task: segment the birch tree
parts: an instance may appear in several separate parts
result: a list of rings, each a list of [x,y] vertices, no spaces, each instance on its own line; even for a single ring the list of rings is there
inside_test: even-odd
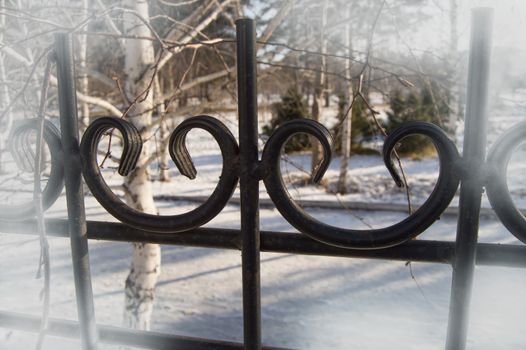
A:
[[[161,250],[159,244],[139,243],[134,243],[132,260],[130,272],[125,283],[125,294],[124,325],[133,328],[146,330],[150,329],[150,321],[153,308],[154,290],[160,272],[161,256]],[[155,61],[153,41],[127,39],[125,47],[125,64],[124,71],[126,75],[125,88],[125,93],[129,101],[138,101],[130,107],[127,117],[137,128],[141,133],[143,140],[149,139],[150,127],[152,122],[153,94],[149,89],[149,84],[152,78],[152,67]],[[151,214],[158,214],[153,198],[147,160],[150,154],[150,144],[145,141],[139,160],[135,169],[125,180],[123,185],[127,202],[136,209]],[[123,14],[124,32],[127,36],[148,37],[153,35],[144,21],[148,21],[149,15],[149,8],[147,0],[125,0],[125,7],[131,11]]]
[[[458,37],[458,25],[457,21],[458,11],[458,0],[450,0],[449,15],[450,28],[448,62],[449,66],[448,75],[448,82],[449,84],[448,89],[449,97],[448,101],[449,107],[449,114],[446,129],[450,136],[454,137],[455,135],[456,123],[460,116],[461,112],[461,105],[459,97],[460,92],[459,89],[459,82],[460,78],[459,76]]]
[[[351,71],[352,43],[352,37],[350,21],[348,21],[345,27],[345,42],[348,52],[347,54],[349,58],[345,60],[345,67],[346,77],[344,85],[344,95],[345,103],[343,109],[346,113],[343,117],[344,119],[341,126],[341,146],[340,169],[337,187],[337,192],[341,194],[347,193],[347,171],[351,150],[351,138],[352,116],[353,113],[352,108],[353,95],[354,96],[351,78],[352,78]],[[351,18],[352,8],[352,4],[348,3],[346,7],[346,18]]]
[[[170,181],[169,170],[169,157],[168,146],[165,141],[168,139],[170,132],[168,123],[165,120],[166,113],[166,109],[164,103],[162,103],[162,91],[158,77],[155,77],[154,84],[154,95],[156,99],[156,109],[157,115],[161,120],[159,128],[160,128],[160,140],[161,138],[159,154],[160,177],[160,181],[166,182]]]
[[[160,81],[153,75],[155,71],[160,71],[172,57],[182,51],[182,46],[160,56],[155,55],[153,42],[148,40],[125,39],[125,65],[124,70],[126,75],[125,92],[127,100],[132,101],[132,106],[125,116],[140,130],[143,140],[152,139],[152,110],[156,110],[161,119],[167,111],[163,102],[168,97],[162,95]],[[149,329],[153,303],[155,286],[160,272],[161,255],[159,245],[154,244],[136,243],[134,247],[131,268],[125,284],[125,299],[124,322],[126,326],[141,329]],[[153,200],[148,166],[155,157],[151,151],[151,146],[146,142],[143,147],[142,153],[136,168],[125,180],[124,186],[127,203],[139,210],[152,214],[158,213]],[[193,28],[189,33],[185,30],[183,35],[172,29],[165,37],[170,40],[186,45],[198,36],[203,36],[203,30],[216,20],[227,7],[235,5],[236,1],[232,0],[201,2],[192,14],[184,20],[185,26]],[[147,20],[149,16],[148,4],[147,0],[126,0],[126,7],[129,11],[124,13],[124,34],[128,37],[152,37],[151,28]],[[226,66],[225,70],[198,77],[184,84],[182,79],[174,93],[178,93],[214,80],[226,77],[234,70]],[[262,38],[267,40],[292,7],[292,0],[285,3],[276,16],[263,31]],[[161,176],[167,177],[168,156],[166,150],[166,144],[161,144]],[[161,121],[161,138],[168,137],[168,131]],[[173,100],[171,95],[167,100]],[[183,71],[182,76],[187,76]]]
[[[236,70],[233,59],[217,63],[221,70],[199,75],[188,74],[189,81],[181,79],[173,90],[161,79],[153,79],[154,71],[163,71],[164,76],[175,73],[186,77],[178,61],[172,59],[190,47],[195,51],[199,47],[205,48],[216,58],[212,45],[207,35],[215,35],[214,30],[223,29],[223,34],[232,32],[214,24],[220,19],[228,18],[228,11],[240,11],[239,0],[211,0],[181,3],[185,10],[181,11],[168,5],[152,15],[148,6],[151,1],[141,0],[124,0],[117,6],[109,6],[111,1],[99,0],[65,0],[44,6],[23,0],[0,0],[2,12],[10,16],[0,15],[0,82],[6,82],[14,74],[10,65],[4,65],[6,55],[30,70],[39,60],[32,55],[50,46],[55,31],[71,31],[78,40],[77,59],[79,78],[77,96],[83,123],[87,123],[90,112],[89,108],[94,106],[110,115],[126,118],[138,128],[145,143],[136,169],[124,181],[123,186],[127,203],[138,210],[157,215],[157,209],[153,200],[148,165],[159,158],[152,149],[154,138],[151,133],[159,130],[153,121],[152,110],[161,116],[174,112],[173,103],[179,94],[197,89],[203,84],[222,79],[231,79]],[[130,271],[125,283],[125,303],[123,323],[132,328],[148,329],[150,325],[155,285],[160,272],[160,246],[151,244],[134,244]],[[1,121],[4,127],[0,132],[0,136],[7,136],[12,114],[3,112],[23,105],[24,88],[10,92],[7,85],[0,84]],[[109,60],[108,66],[101,67],[88,60],[86,38],[97,38],[96,34],[108,38],[114,38],[117,47],[109,47],[106,42],[91,42],[89,47],[102,52]],[[287,0],[263,33],[263,40],[267,40],[292,7],[293,0]],[[20,29],[28,24],[28,30],[11,30],[9,40],[5,40],[6,18],[9,24],[20,22]],[[88,91],[88,79],[97,79],[98,87],[104,86],[105,91]],[[159,128],[161,139],[167,139],[170,131],[162,124],[163,128]],[[163,173],[167,175],[167,152],[161,158]],[[52,85],[57,86],[57,78],[53,76],[49,79]],[[160,47],[156,56],[154,46]],[[13,101],[18,101],[16,106],[11,106]],[[32,79],[38,81],[37,73]],[[97,25],[89,25],[94,20]],[[209,40],[208,44],[200,43]]]
[[[89,91],[88,89],[89,83],[89,79],[87,71],[87,53],[88,51],[87,46],[88,38],[87,34],[83,34],[78,37],[78,43],[79,41],[78,50],[78,60],[80,71],[79,83],[79,87],[80,93],[85,95],[89,95]],[[85,128],[89,125],[90,111],[88,103],[84,101],[80,101],[80,109],[81,127]],[[82,7],[84,18],[85,19],[88,17],[89,5],[90,0],[82,0]]]
[[[7,84],[6,74],[4,58],[4,53],[0,51],[0,112],[2,112],[6,109],[10,102],[8,85]],[[10,130],[11,118],[11,113],[7,113],[4,117],[8,120],[0,120],[5,127],[0,133],[0,173],[2,170],[2,155],[6,147],[6,141],[8,134]],[[4,34],[6,30],[6,19],[4,15],[0,15],[0,43],[4,42]],[[0,0],[0,5],[2,8],[5,7],[5,0]]]
[[[321,56],[319,62],[320,65],[318,71],[316,72],[313,90],[313,99],[311,111],[312,120],[320,121],[321,107],[323,105],[323,99],[322,92],[325,80],[325,74],[327,58],[325,55],[327,50],[327,45],[325,31],[327,24],[328,0],[324,0],[322,6],[322,12],[320,30],[319,52],[321,52]],[[311,174],[315,175],[317,166],[319,165],[321,157],[321,148],[319,143],[313,138],[311,139],[312,147],[312,155]]]

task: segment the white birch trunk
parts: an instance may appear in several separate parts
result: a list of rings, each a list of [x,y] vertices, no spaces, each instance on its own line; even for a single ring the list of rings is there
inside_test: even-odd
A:
[[[328,4],[328,0],[325,0],[324,7],[322,15],[322,22],[323,20],[322,26],[321,49],[322,57],[321,55],[322,61],[322,74],[321,79],[322,87],[322,91],[323,107],[328,108],[330,104],[329,81],[329,77],[327,73],[328,69],[327,56],[326,57],[327,51],[327,40],[325,30],[327,23]]]
[[[459,95],[460,93],[459,85],[458,52],[458,25],[457,21],[458,11],[458,0],[450,0],[450,19],[449,58],[448,56],[449,66],[448,78],[449,82],[448,90],[449,96],[449,113],[446,128],[449,135],[454,138],[455,136],[456,124],[460,116],[461,110]]]
[[[327,46],[325,35],[325,29],[327,21],[328,0],[325,0],[322,6],[322,15],[320,39],[320,47],[319,49],[322,54],[320,62],[319,72],[316,73],[314,88],[313,102],[311,112],[313,120],[320,121],[321,108],[323,105],[323,99],[322,92],[325,79],[326,61],[325,52],[326,54]],[[312,153],[311,174],[315,174],[316,169],[320,162],[321,158],[321,145],[313,138],[311,138],[312,146]]]
[[[170,159],[168,151],[168,143],[163,142],[170,137],[170,132],[168,124],[165,119],[160,126],[160,135],[161,143],[160,141],[161,146],[160,153],[160,181],[165,182],[170,182],[169,165],[169,159]]]
[[[163,95],[161,89],[159,80],[156,76],[154,86],[155,87],[154,94],[155,103],[156,107],[157,117],[161,118],[160,127],[160,138],[159,142],[160,146],[159,151],[160,181],[165,182],[170,182],[169,167],[169,160],[168,143],[164,142],[170,137],[170,132],[168,122],[166,118],[166,109],[162,99]]]
[[[89,83],[87,69],[87,34],[79,35],[79,66],[80,68],[79,85],[80,92],[84,95],[89,95]],[[80,103],[81,121],[81,125],[82,129],[86,129],[89,124],[90,113],[89,106],[87,102],[81,100]],[[85,18],[89,16],[89,0],[83,0],[82,4]]]
[[[32,45],[24,45],[24,50],[26,54],[26,61],[31,63],[27,66],[31,66],[34,64],[35,60],[32,49]],[[29,33],[28,26],[28,22],[22,19],[19,19],[17,25],[19,33]],[[28,93],[33,94],[34,101],[40,101],[40,91],[39,87],[34,89],[30,89]],[[22,11],[27,8],[30,2],[24,3],[20,0],[16,0],[16,5],[18,10]],[[42,82],[39,78],[38,74],[34,74],[32,79],[35,87],[40,86]]]
[[[347,177],[348,167],[351,151],[351,138],[352,116],[352,108],[351,108],[347,117],[342,123],[341,138],[341,148],[340,165],[340,169],[337,188],[337,192],[341,194],[345,194],[348,192],[347,185]],[[343,110],[346,111],[351,103],[353,94],[352,84],[349,82],[347,83],[346,102]]]
[[[152,311],[155,286],[160,272],[161,252],[158,244],[135,243],[130,272],[126,280],[125,293],[124,325],[131,328],[149,330]],[[125,68],[126,78],[125,91],[130,101],[145,90],[151,78],[152,71],[151,67],[154,63],[154,50],[152,41],[127,39],[125,50]],[[156,214],[157,210],[154,204],[148,168],[145,162],[150,152],[150,146],[147,141],[143,146],[142,153],[135,170],[125,179],[124,186],[127,201],[132,206],[139,210],[152,214]],[[151,90],[143,102],[135,104],[131,109],[127,117],[138,129],[143,135],[143,139],[149,139],[149,135],[145,135],[152,121],[153,93]],[[135,16],[131,14],[123,15],[125,34],[139,36],[153,36],[149,29]],[[147,0],[125,0],[125,6],[135,11],[145,19],[150,18]]]
[[[347,193],[347,171],[351,150],[351,138],[352,116],[352,108],[348,111],[347,118],[342,122],[341,141],[341,147],[340,170],[337,188],[337,192],[341,194]],[[345,75],[347,79],[344,85],[345,87],[345,105],[343,109],[346,112],[352,102],[353,96],[353,89],[351,80],[351,60],[347,59],[345,63],[346,72]],[[348,49],[348,56],[352,57],[352,36],[350,22],[345,27],[345,31],[346,45]],[[351,7],[350,3],[347,7],[347,14],[346,18],[351,18]]]
[[[0,83],[2,84],[0,87],[0,113],[6,109],[10,102],[9,90],[7,84],[4,58],[4,54],[0,52]],[[7,120],[1,120],[0,122],[3,127],[0,133],[0,173],[3,171],[2,166],[2,159],[3,153],[6,148],[7,139],[11,129],[12,123],[12,113],[7,113],[4,118]],[[6,29],[6,18],[3,14],[0,17],[0,42],[3,42],[4,36]],[[5,0],[0,0],[0,5],[3,9],[5,6]]]

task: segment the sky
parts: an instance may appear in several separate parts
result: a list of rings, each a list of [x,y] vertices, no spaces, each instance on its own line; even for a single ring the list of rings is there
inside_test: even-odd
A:
[[[468,48],[469,39],[470,17],[471,9],[475,7],[490,7],[494,9],[494,16],[493,39],[494,46],[501,46],[520,47],[526,50],[526,0],[458,0],[459,6],[458,26],[459,30],[459,48],[464,49]],[[449,25],[443,21],[447,20],[447,16],[438,16],[432,22],[429,32],[438,31],[442,28]],[[442,6],[446,11],[449,6],[449,1],[439,0],[434,0],[435,9]],[[449,33],[447,29],[444,34]]]
[[[459,9],[458,18],[459,50],[464,51],[469,48],[470,27],[471,9],[477,7],[489,7],[494,8],[493,46],[520,47],[526,51],[526,0],[457,0]],[[450,32],[449,25],[449,0],[428,0],[423,10],[431,16],[423,23],[421,27],[413,28],[408,32],[404,33],[404,39],[411,48],[417,50],[441,51],[448,46]],[[387,5],[382,12],[380,20],[393,21],[392,14],[385,10],[395,0],[387,0]],[[252,2],[252,8],[248,8],[247,16],[254,16],[259,11],[259,2]],[[395,39],[394,34],[391,43],[392,47],[400,47],[400,41]],[[405,17],[396,19],[400,26],[404,25]],[[373,0],[379,4],[381,0]],[[377,38],[377,40],[385,40],[385,38]]]

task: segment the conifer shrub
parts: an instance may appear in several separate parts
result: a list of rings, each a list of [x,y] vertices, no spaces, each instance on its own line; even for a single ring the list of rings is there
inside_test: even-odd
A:
[[[443,116],[447,115],[448,110],[447,105],[443,102],[437,101],[436,107],[430,92],[427,88],[423,88],[418,91],[412,91],[406,94],[402,94],[401,90],[395,90],[391,93],[389,102],[391,111],[387,112],[388,120],[386,127],[388,133],[399,125],[409,121],[425,121],[440,125],[440,120],[439,115]],[[419,135],[413,135],[403,139],[397,149],[399,154],[418,158],[428,156],[435,153],[434,147],[429,138]],[[432,85],[434,90],[438,88]],[[434,91],[436,96],[437,91]]]
[[[360,141],[373,136],[376,132],[375,128],[371,121],[367,119],[367,112],[365,104],[362,99],[358,98],[353,104],[351,120],[351,152],[359,154],[378,154],[375,150],[368,149],[360,145]],[[348,108],[346,104],[345,98],[341,93],[338,97],[338,115],[337,117],[339,122],[332,128],[331,132],[334,136],[334,143],[333,150],[336,154],[340,154],[341,150],[341,123]]]
[[[285,94],[281,97],[281,101],[276,103],[272,106],[273,110],[273,117],[269,124],[263,126],[263,133],[269,137],[274,131],[274,130],[284,123],[291,120],[310,117],[309,116],[307,104],[295,85],[287,90]],[[301,151],[310,148],[309,136],[305,134],[298,134],[289,139],[285,146],[285,153]]]

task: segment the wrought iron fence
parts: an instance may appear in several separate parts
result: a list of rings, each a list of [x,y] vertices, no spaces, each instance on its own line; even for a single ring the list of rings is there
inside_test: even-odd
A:
[[[321,222],[308,215],[288,194],[280,170],[280,155],[285,142],[295,133],[306,133],[317,139],[323,147],[323,158],[313,179],[320,181],[331,160],[331,134],[322,124],[306,119],[289,122],[278,128],[265,144],[260,161],[258,156],[255,24],[250,18],[237,20],[237,68],[239,112],[239,144],[225,125],[211,116],[197,116],[184,121],[174,130],[169,143],[170,154],[181,174],[194,179],[196,171],[185,145],[186,134],[193,128],[205,129],[219,144],[223,160],[221,177],[214,191],[204,203],[188,213],[170,216],[149,215],[130,208],[115,195],[103,180],[96,160],[97,146],[103,133],[110,128],[117,128],[123,136],[124,148],[118,171],[122,176],[132,171],[141,151],[142,142],[139,133],[132,124],[120,118],[99,118],[89,125],[79,145],[74,80],[73,52],[69,35],[63,34],[56,36],[55,54],[57,58],[61,132],[49,124],[45,124],[45,141],[52,152],[52,176],[43,193],[45,207],[49,207],[58,197],[65,182],[69,220],[47,220],[48,235],[70,237],[79,321],[50,320],[46,332],[53,335],[80,337],[84,349],[96,349],[99,342],[157,349],[179,348],[190,349],[261,349],[260,294],[260,251],[330,256],[429,262],[453,265],[453,272],[446,349],[465,349],[468,321],[468,314],[475,264],[502,266],[526,267],[526,246],[477,243],[481,194],[484,188],[497,215],[513,235],[526,244],[526,219],[513,203],[506,182],[506,168],[512,152],[526,135],[526,124],[517,125],[497,141],[485,159],[486,141],[487,101],[492,13],[489,9],[476,9],[473,14],[465,134],[462,156],[441,129],[432,124],[421,122],[406,123],[391,133],[385,141],[383,152],[384,161],[395,182],[401,186],[401,181],[390,155],[398,141],[409,135],[417,134],[429,137],[438,151],[440,170],[435,188],[423,205],[406,219],[389,227],[361,231],[335,227]],[[194,338],[95,325],[87,239],[168,244],[242,250],[242,259],[244,344],[207,339]],[[460,185],[460,199],[456,242],[412,240],[434,223],[447,208]],[[271,199],[283,217],[301,233],[259,231],[259,184],[261,180]],[[240,181],[241,230],[200,228],[223,210]],[[4,207],[0,212],[0,228],[2,232],[24,233],[36,231],[36,222],[22,219],[33,216],[36,211],[31,206],[22,211]],[[81,173],[91,192],[106,210],[123,223],[85,221]],[[31,316],[0,311],[0,326],[35,331],[40,328],[40,319]],[[24,133],[34,125],[24,122],[14,133],[14,149],[24,150]]]

